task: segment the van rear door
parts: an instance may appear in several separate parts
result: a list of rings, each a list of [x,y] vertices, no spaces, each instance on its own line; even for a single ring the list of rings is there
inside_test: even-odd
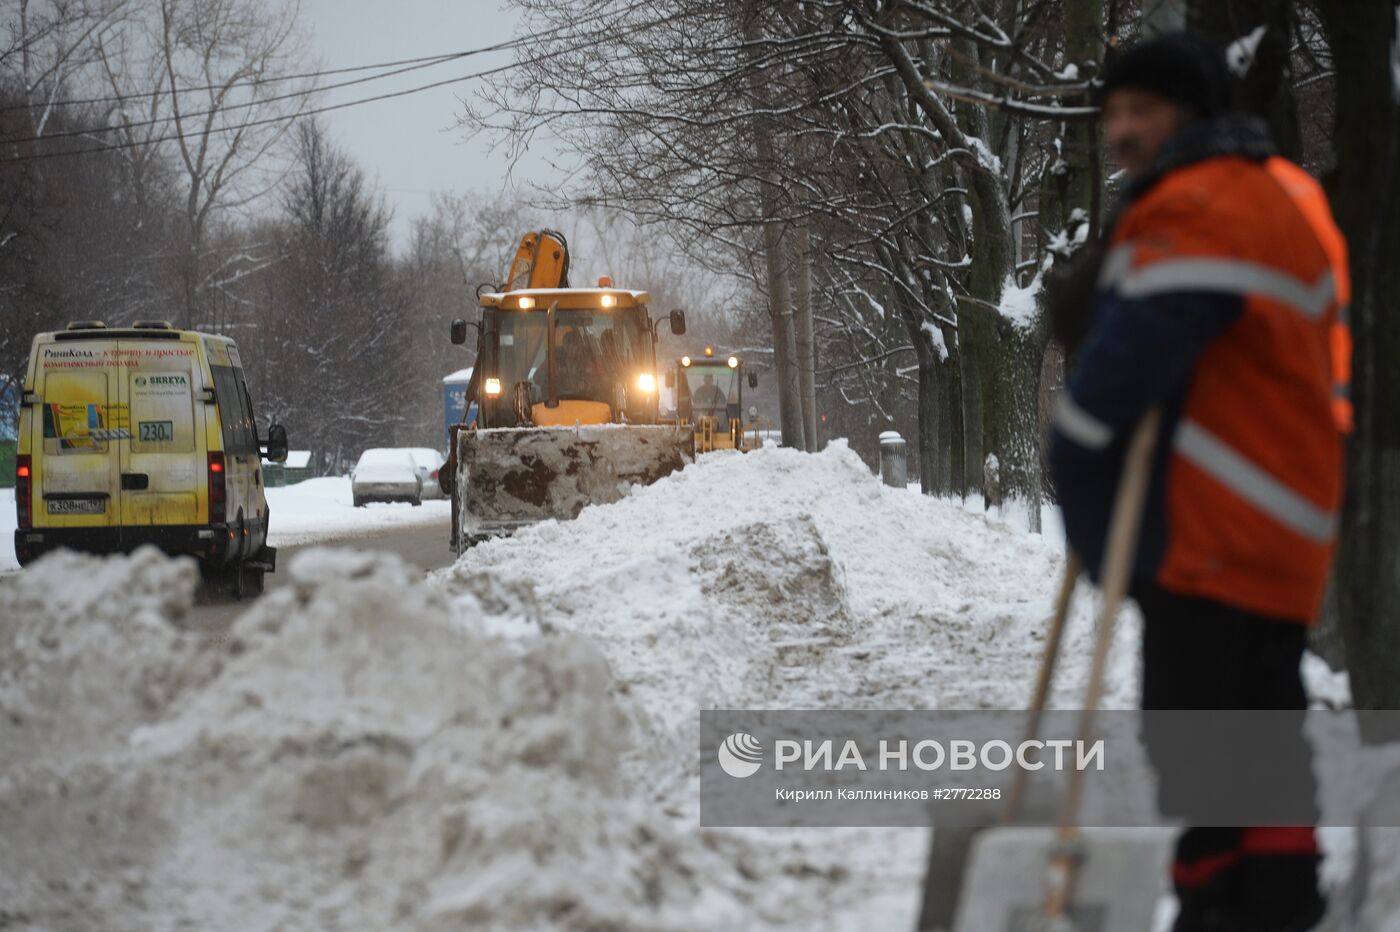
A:
[[[222,429],[226,469],[227,518],[232,529],[241,516],[245,537],[239,546],[248,553],[254,545],[253,528],[260,528],[262,517],[260,464],[261,458],[256,429],[237,347],[230,343],[211,345],[206,343]]]
[[[126,410],[120,403],[116,367],[111,363],[116,342],[100,341],[50,342],[39,347],[35,383],[41,394],[41,417],[35,419],[30,449],[41,452],[35,459],[35,481],[41,496],[34,513],[34,526],[59,529],[116,527],[119,518],[121,492],[118,477],[120,440],[127,428]],[[108,545],[116,546],[115,533]]]
[[[204,477],[196,430],[203,428],[194,403],[194,382],[197,369],[195,344],[183,341],[122,341],[119,348],[123,362],[118,378],[122,400],[129,413],[129,437],[120,443],[121,487],[121,523],[127,527],[194,525],[198,520],[198,490]]]

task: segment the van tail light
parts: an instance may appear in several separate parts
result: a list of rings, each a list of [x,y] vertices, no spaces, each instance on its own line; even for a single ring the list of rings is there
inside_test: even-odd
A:
[[[223,452],[209,452],[208,457],[208,490],[209,522],[213,524],[226,522],[226,515],[225,461]]]
[[[32,528],[32,461],[30,455],[25,454],[17,456],[16,469],[16,481],[15,496],[17,508],[17,529],[26,530]]]

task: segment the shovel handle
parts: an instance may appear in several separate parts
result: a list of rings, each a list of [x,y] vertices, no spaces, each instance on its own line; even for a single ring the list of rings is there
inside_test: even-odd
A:
[[[1117,613],[1128,591],[1151,469],[1151,460],[1160,426],[1160,410],[1152,409],[1141,421],[1131,439],[1110,522],[1102,579],[1102,604],[1098,622],[1092,663],[1080,722],[1079,741],[1087,745],[1095,732],[1095,718],[1103,690],[1103,684]],[[1077,824],[1085,777],[1083,770],[1074,767],[1070,773],[1059,833],[1062,850],[1070,848],[1077,839]],[[1046,915],[1063,915],[1072,893],[1075,866],[1070,862],[1061,865],[1068,872],[1059,894],[1046,904]]]
[[[1070,552],[1066,557],[1063,575],[1046,638],[1046,643],[1031,700],[1023,736],[1023,744],[1033,739],[1038,732],[1054,675],[1070,605],[1081,569],[1077,556]],[[1004,825],[1013,822],[1017,816],[1029,777],[1029,772],[1023,768],[1016,768],[1000,819]]]

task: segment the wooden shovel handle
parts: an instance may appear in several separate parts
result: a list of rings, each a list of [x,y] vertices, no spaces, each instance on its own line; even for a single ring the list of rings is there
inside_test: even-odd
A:
[[[1023,737],[1023,744],[1033,739],[1039,731],[1043,713],[1052,683],[1071,601],[1081,570],[1081,565],[1077,556],[1070,552],[1066,556],[1063,576],[1046,637],[1046,643],[1028,711]],[[1016,768],[1001,816],[1002,825],[1011,824],[1018,815],[1030,773],[1025,768]]]
[[[1097,627],[1093,660],[1080,720],[1079,739],[1084,745],[1092,740],[1117,613],[1129,587],[1151,469],[1151,462],[1160,425],[1160,411],[1153,409],[1140,422],[1130,442],[1109,526],[1106,552],[1102,575],[1102,605]],[[1084,772],[1076,768],[1071,770],[1060,822],[1058,851],[1052,862],[1052,871],[1058,878],[1048,892],[1044,913],[1050,916],[1063,916],[1072,896],[1076,862],[1074,847],[1078,832],[1077,825],[1085,778]]]

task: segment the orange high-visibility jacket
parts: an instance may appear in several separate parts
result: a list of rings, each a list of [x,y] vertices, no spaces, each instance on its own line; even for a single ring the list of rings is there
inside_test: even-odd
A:
[[[1276,156],[1260,159],[1227,154],[1205,158],[1169,171],[1128,206],[1113,231],[1099,280],[1096,315],[1077,367],[1056,411],[1050,455],[1071,545],[1092,568],[1097,566],[1126,437],[1146,410],[1160,405],[1165,414],[1136,569],[1137,576],[1178,594],[1205,597],[1262,615],[1309,623],[1318,616],[1334,547],[1343,491],[1343,433],[1350,428],[1351,410],[1345,395],[1351,349],[1343,317],[1349,294],[1346,249],[1320,188],[1302,169]]]

